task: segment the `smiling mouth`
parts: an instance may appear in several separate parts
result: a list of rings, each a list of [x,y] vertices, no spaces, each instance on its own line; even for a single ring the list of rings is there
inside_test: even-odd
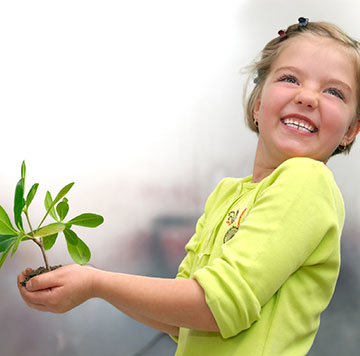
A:
[[[309,133],[315,133],[319,130],[317,128],[308,122],[301,120],[293,118],[286,118],[281,120],[283,124],[289,127],[291,127],[298,130],[302,132]]]

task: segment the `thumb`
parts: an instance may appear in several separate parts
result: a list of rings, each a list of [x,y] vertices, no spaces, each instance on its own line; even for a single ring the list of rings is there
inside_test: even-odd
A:
[[[26,283],[26,288],[27,290],[32,292],[42,290],[49,289],[57,286],[57,279],[54,272],[48,272],[32,278]]]

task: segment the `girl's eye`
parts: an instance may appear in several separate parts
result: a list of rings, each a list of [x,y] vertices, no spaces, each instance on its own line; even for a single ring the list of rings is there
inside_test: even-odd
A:
[[[334,88],[331,88],[327,89],[327,92],[331,95],[333,95],[341,99],[342,100],[346,99],[345,98],[343,94],[339,89]]]
[[[281,82],[286,82],[292,84],[297,84],[298,82],[296,78],[297,77],[295,77],[291,75],[284,75],[278,80]]]

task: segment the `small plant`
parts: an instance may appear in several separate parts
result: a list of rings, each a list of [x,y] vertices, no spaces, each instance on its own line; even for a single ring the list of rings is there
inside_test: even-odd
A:
[[[53,201],[53,198],[48,190],[45,196],[45,205],[46,213],[38,226],[34,229],[29,217],[29,207],[33,200],[37,191],[39,184],[37,183],[31,187],[25,199],[25,186],[26,166],[24,161],[21,167],[21,178],[16,186],[14,201],[14,218],[15,228],[11,222],[9,216],[1,205],[0,208],[0,269],[11,251],[11,257],[17,250],[20,242],[32,240],[40,249],[45,263],[46,272],[51,270],[47,259],[46,252],[54,245],[59,233],[63,233],[66,240],[68,252],[75,263],[83,265],[87,263],[90,259],[91,255],[89,248],[77,235],[72,229],[73,225],[93,228],[99,226],[104,220],[102,216],[90,213],[85,213],[75,217],[66,222],[64,220],[69,210],[68,200],[64,197],[70,190],[75,183],[71,183],[62,188]],[[50,215],[56,222],[43,226],[44,221]],[[24,215],[28,226],[28,232],[24,227],[23,220]]]

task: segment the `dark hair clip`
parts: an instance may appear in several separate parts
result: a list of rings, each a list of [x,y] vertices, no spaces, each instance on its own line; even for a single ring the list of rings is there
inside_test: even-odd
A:
[[[287,34],[285,30],[279,30],[278,33],[279,37],[280,35],[280,40],[286,39],[287,38]]]
[[[300,17],[298,19],[299,24],[298,25],[298,29],[300,30],[304,28],[308,25],[309,20],[308,18]]]

